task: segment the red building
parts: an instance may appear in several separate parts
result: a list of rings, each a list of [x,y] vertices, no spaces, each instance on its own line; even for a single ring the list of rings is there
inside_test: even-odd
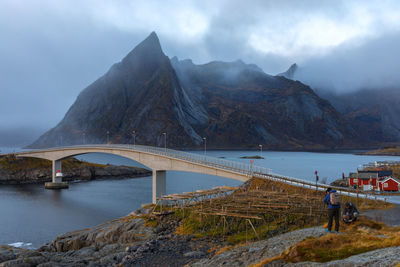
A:
[[[384,170],[377,170],[375,171],[357,171],[357,173],[350,173],[349,178],[349,186],[352,187],[358,187],[364,190],[374,190],[395,191],[393,190],[387,190],[387,187],[382,187],[382,189],[379,185],[380,182],[385,180],[391,177],[395,182],[396,180],[390,176],[392,176],[392,171]],[[394,188],[394,185],[392,186],[393,181],[389,183],[391,184],[390,188]]]
[[[380,190],[385,191],[399,191],[400,183],[400,181],[394,178],[390,177],[383,180],[378,181],[378,185]]]

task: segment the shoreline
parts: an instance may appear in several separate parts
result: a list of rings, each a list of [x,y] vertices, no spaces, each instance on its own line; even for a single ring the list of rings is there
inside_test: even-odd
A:
[[[63,178],[63,182],[82,183],[86,182],[90,182],[106,180],[116,180],[131,179],[147,177],[151,176],[152,174],[150,171],[149,173],[137,174],[132,176],[120,175],[99,176],[94,178],[95,179],[85,179],[85,177],[83,177]],[[53,180],[49,179],[44,179],[46,180],[42,180],[22,181],[24,182],[18,181],[4,181],[0,180],[0,185],[9,185],[13,186],[24,185],[30,185],[43,184],[46,182],[50,182]]]

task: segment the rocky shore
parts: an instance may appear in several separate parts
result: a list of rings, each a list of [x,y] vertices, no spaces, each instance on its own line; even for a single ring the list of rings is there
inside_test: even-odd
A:
[[[12,155],[8,155],[0,157],[0,184],[16,184],[39,183],[49,182],[52,178],[51,169],[51,163],[48,161],[40,159],[32,159],[16,158]],[[63,160],[63,181],[84,180],[93,180],[103,178],[134,177],[151,176],[151,171],[145,169],[134,167],[120,166],[97,164],[80,161],[74,158]]]
[[[201,239],[195,239],[191,236],[179,235],[173,233],[179,222],[165,218],[161,219],[161,223],[156,227],[146,226],[146,220],[135,215],[129,215],[95,227],[65,234],[58,237],[50,243],[36,250],[26,250],[9,246],[0,246],[0,267],[17,266],[35,266],[42,267],[67,266],[181,266],[210,255],[210,245],[215,245],[216,241]],[[148,213],[146,209],[141,210]]]

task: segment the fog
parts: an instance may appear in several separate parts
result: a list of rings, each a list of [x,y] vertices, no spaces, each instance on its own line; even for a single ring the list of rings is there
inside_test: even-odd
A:
[[[0,5],[0,137],[1,143],[13,143],[10,132],[20,133],[22,128],[29,137],[21,138],[26,140],[38,137],[38,133],[55,126],[62,118],[82,90],[107,71],[112,64],[119,61],[152,31],[156,31],[164,51],[169,57],[177,56],[181,59],[190,58],[198,65],[213,60],[234,61],[241,58],[246,64],[254,63],[271,75],[285,71],[294,61],[300,66],[299,79],[316,86],[342,92],[356,90],[362,87],[398,87],[399,52],[397,47],[400,27],[400,1],[322,1],[318,0],[288,1],[255,0],[248,2],[236,0],[202,1],[153,1],[61,0],[57,1],[45,0],[32,1],[16,0],[1,0]]]
[[[384,88],[400,88],[400,75],[397,73],[400,68],[400,54],[398,49],[400,42],[400,32],[395,34],[385,36],[371,41],[360,46],[354,47],[350,45],[344,45],[337,48],[330,54],[322,57],[312,58],[304,62],[299,68],[293,79],[298,79],[310,85],[314,88],[325,90],[331,90],[337,93],[343,93],[356,91],[362,89],[374,89],[378,90]]]

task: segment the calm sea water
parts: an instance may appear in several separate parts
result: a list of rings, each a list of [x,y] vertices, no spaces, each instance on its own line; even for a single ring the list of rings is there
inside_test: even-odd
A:
[[[140,208],[141,204],[151,202],[151,176],[142,178],[120,179],[113,179],[71,183],[68,190],[55,191],[45,190],[43,185],[4,186],[0,184],[0,244],[13,244],[27,248],[38,247],[63,233],[96,225],[127,214],[132,211]],[[241,156],[249,156],[260,155],[265,158],[254,160],[254,164],[270,168],[273,172],[308,180],[314,180],[314,171],[317,170],[321,179],[325,178],[329,182],[341,177],[342,172],[347,173],[355,170],[360,165],[375,161],[392,160],[400,161],[400,157],[372,156],[360,156],[349,154],[294,152],[281,152],[265,151],[261,153],[253,151],[207,151],[207,155],[249,163],[250,159],[240,159]],[[178,193],[224,185],[236,186],[242,183],[229,179],[206,175],[192,173],[168,171],[167,176],[167,193]],[[120,165],[137,166],[141,165],[128,159],[106,154],[89,154],[78,157],[82,160]],[[14,151],[14,149],[0,148],[2,153]],[[198,151],[193,153],[203,153]]]

